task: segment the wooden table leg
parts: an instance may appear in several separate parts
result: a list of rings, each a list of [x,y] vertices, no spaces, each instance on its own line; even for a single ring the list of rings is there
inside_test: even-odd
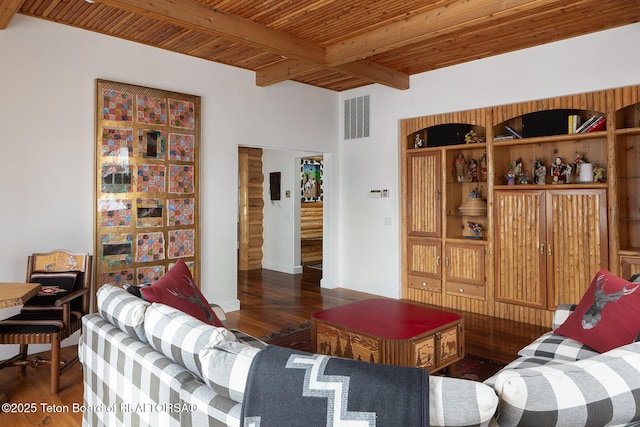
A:
[[[448,376],[454,379],[456,370],[455,367],[455,363],[452,364],[446,367],[447,376]]]

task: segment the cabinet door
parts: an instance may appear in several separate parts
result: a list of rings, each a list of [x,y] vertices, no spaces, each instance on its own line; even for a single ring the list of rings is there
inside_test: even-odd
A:
[[[568,190],[548,190],[547,195],[547,266],[550,299],[547,308],[554,309],[557,305],[565,303],[578,303],[595,275],[600,269],[608,267],[608,243],[606,197],[606,189],[594,189]]]
[[[437,151],[413,154],[408,156],[407,167],[408,196],[407,223],[408,232],[410,236],[435,237],[441,237],[441,153]]]
[[[445,271],[446,287],[447,293],[474,298],[484,299],[485,278],[485,245],[480,245],[453,243],[447,243],[445,249],[445,261],[444,265]]]
[[[494,222],[495,238],[495,286],[496,300],[501,302],[514,303],[539,308],[546,308],[547,299],[546,274],[545,210],[545,190],[501,190],[494,193],[495,218]]]
[[[441,242],[427,239],[410,239],[408,243],[409,277],[409,287],[431,291],[441,292],[441,271],[442,267],[441,256]]]
[[[621,276],[625,279],[629,279],[632,275],[636,274],[640,274],[640,257],[636,256],[621,256],[620,260],[621,266]]]

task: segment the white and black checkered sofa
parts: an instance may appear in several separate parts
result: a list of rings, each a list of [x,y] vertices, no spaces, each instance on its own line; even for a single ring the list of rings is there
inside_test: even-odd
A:
[[[80,358],[84,371],[83,425],[95,427],[106,426],[240,426],[241,409],[248,372],[255,356],[266,344],[241,332],[207,325],[188,315],[162,304],[151,304],[117,287],[104,284],[97,293],[98,313],[83,317],[83,332],[79,346]],[[435,376],[429,377],[429,420],[431,426],[488,426],[497,409],[498,399],[492,388],[479,382]],[[301,420],[301,426],[309,425],[305,420]]]
[[[576,305],[559,305],[554,314],[552,329],[518,352],[519,357],[484,383],[494,388],[500,400],[496,417],[491,425],[498,426],[567,427],[586,426],[640,425],[640,342],[629,344],[603,353],[599,353],[575,340],[553,333],[575,309]]]

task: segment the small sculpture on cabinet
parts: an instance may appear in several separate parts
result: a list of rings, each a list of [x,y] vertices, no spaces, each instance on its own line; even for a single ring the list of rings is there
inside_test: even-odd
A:
[[[424,144],[424,142],[419,133],[416,133],[414,141],[414,148],[423,148]]]
[[[550,175],[552,176],[553,184],[556,184],[560,182],[564,166],[563,159],[559,156],[555,158],[553,163],[550,168]],[[561,180],[564,181],[564,179]]]
[[[572,165],[569,163],[565,164],[563,164],[560,177],[559,182],[564,183],[570,183],[571,181],[572,169]]]
[[[576,176],[580,176],[580,169],[582,164],[585,163],[582,154],[576,151],[575,153],[576,157],[573,163],[573,168],[576,175]]]
[[[458,208],[460,212],[464,215],[478,216],[482,216],[486,215],[487,211],[487,204],[486,200],[481,197],[480,190],[477,186],[471,191],[467,197]]]
[[[546,167],[540,157],[536,157],[534,162],[533,169],[533,181],[535,184],[544,185],[546,182]]]
[[[522,173],[523,168],[522,167],[522,160],[523,159],[519,158],[514,162],[514,169],[513,167],[514,174],[516,178],[519,178]]]
[[[467,221],[467,225],[470,230],[474,232],[476,240],[477,239],[479,239],[484,228],[481,224],[470,221]]]
[[[473,182],[478,182],[478,165],[476,160],[475,159],[471,159],[468,164],[468,165],[467,173],[468,181]]]
[[[471,130],[466,134],[465,135],[465,142],[466,144],[473,143],[480,143],[485,142],[485,138],[476,134],[475,131]]]
[[[484,182],[488,181],[487,180],[487,158],[486,151],[484,151],[482,156],[480,160],[480,172],[481,180]]]
[[[506,173],[505,177],[507,181],[507,185],[515,185],[515,177],[514,166],[511,162],[509,165],[507,175]]]
[[[605,173],[605,168],[601,166],[597,161],[593,169],[594,177],[593,183],[594,182],[600,183],[602,182],[606,182]]]
[[[465,178],[466,160],[463,153],[458,153],[456,159],[455,164],[456,168],[457,180],[459,182],[464,182]]]

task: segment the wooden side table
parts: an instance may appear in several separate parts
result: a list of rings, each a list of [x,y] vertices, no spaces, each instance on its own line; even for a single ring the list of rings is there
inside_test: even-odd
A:
[[[0,309],[19,306],[23,304],[38,293],[41,289],[41,285],[37,283],[0,283]],[[0,404],[8,401],[6,394],[0,392]]]
[[[0,283],[0,308],[5,308],[18,306],[22,305],[40,291],[41,287],[39,283]]]
[[[454,363],[464,358],[464,343],[463,318],[458,314],[395,300],[371,299],[321,311],[312,315],[311,326],[312,346],[316,353],[377,363],[425,368],[432,372],[446,368],[452,376]]]

